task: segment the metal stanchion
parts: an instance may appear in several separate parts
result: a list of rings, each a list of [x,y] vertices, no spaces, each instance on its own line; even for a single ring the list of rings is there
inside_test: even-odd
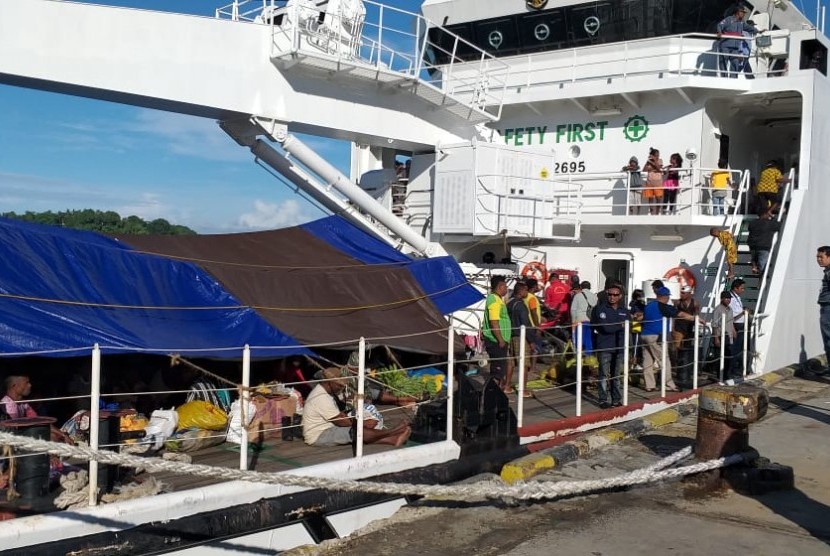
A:
[[[624,323],[624,338],[623,371],[623,405],[628,405],[629,377],[630,355],[629,351],[630,349],[630,320],[626,320]]]
[[[700,338],[699,334],[700,330],[700,325],[696,320],[694,327],[694,343],[693,366],[693,389],[697,389],[699,384],[699,354]]]
[[[722,313],[721,317],[720,352],[720,360],[719,381],[722,382],[724,381],[725,360],[726,336],[726,314]]]
[[[582,412],[582,362],[583,332],[582,323],[578,323],[577,326],[576,367],[576,416],[581,416]]]
[[[524,398],[526,373],[525,365],[526,359],[526,326],[521,324],[520,330],[519,363],[519,372],[518,376],[519,382],[519,393],[517,405],[517,410],[518,414],[517,421],[517,426],[521,427],[523,423]]]
[[[671,372],[667,370],[668,366],[668,317],[662,317],[662,331],[661,354],[661,397],[666,397],[666,391],[667,375]]]
[[[748,364],[748,349],[749,327],[749,312],[746,310],[744,310],[744,317],[743,342],[742,362],[743,366],[743,372],[742,374],[744,378],[747,376]]]
[[[100,387],[101,365],[101,353],[99,344],[95,343],[93,348],[91,365],[91,389],[90,412],[90,449],[94,451],[98,451],[99,443],[100,409]],[[89,464],[89,496],[88,500],[90,506],[96,506],[98,501],[98,462],[90,459]]]
[[[249,443],[247,427],[247,413],[249,409],[250,397],[250,374],[251,370],[250,347],[246,344],[243,349],[242,360],[242,390],[240,398],[240,425],[241,429],[240,442],[240,470],[248,470],[248,451]]]
[[[358,458],[363,456],[364,432],[363,426],[364,422],[364,403],[365,387],[366,345],[365,338],[361,337],[359,343],[359,363],[358,386],[356,410],[357,417],[356,444],[356,452],[355,454]]]
[[[453,325],[451,323],[448,329],[448,354],[447,375],[446,379],[447,387],[447,400],[446,423],[446,439],[449,441],[453,439],[454,399],[454,345],[455,337]]]

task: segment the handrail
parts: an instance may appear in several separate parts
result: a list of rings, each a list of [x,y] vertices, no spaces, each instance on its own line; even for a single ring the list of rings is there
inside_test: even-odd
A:
[[[764,269],[759,287],[758,296],[756,300],[755,311],[757,313],[764,309],[762,306],[766,301],[765,295],[769,273],[769,270],[772,265],[774,259],[773,255],[777,256],[778,252],[779,237],[781,233],[780,229],[773,236],[769,257]],[[791,169],[788,175],[788,179],[781,202],[781,208],[777,216],[777,220],[780,224],[783,220],[784,208],[785,204],[791,197],[795,176],[795,170]],[[753,319],[753,337],[757,336],[757,319]]]
[[[737,229],[743,221],[743,215],[739,215],[739,210],[743,200],[743,196],[748,189],[750,178],[749,170],[743,172],[734,209],[727,227],[737,245]],[[714,287],[713,288],[708,306],[709,314],[713,311],[718,300],[718,287],[720,283],[727,254],[725,249],[721,249],[722,253],[719,264]]]

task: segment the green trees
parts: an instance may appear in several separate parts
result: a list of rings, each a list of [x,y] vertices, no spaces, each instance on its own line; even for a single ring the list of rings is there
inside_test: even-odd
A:
[[[148,222],[134,215],[123,218],[117,213],[113,211],[101,211],[89,209],[55,212],[49,211],[38,213],[28,211],[22,214],[10,212],[0,214],[2,217],[49,225],[100,232],[107,234],[164,235],[195,235],[196,232],[185,226],[171,224],[167,220],[159,218]]]

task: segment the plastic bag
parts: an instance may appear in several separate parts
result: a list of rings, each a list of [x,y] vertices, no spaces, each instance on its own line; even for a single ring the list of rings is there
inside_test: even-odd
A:
[[[145,429],[145,441],[153,443],[153,449],[157,450],[161,448],[165,440],[175,432],[178,421],[178,416],[176,411],[172,409],[170,410],[155,410],[151,415],[151,419]]]
[[[224,434],[202,429],[188,429],[179,431],[165,441],[164,446],[168,451],[177,452],[192,452],[220,444],[226,439]]]
[[[231,405],[229,428],[227,434],[227,441],[236,444],[241,444],[241,440],[243,432],[253,421],[257,409],[255,404],[248,400],[246,409],[244,427],[242,423],[241,400],[236,400]]]
[[[221,430],[225,428],[229,419],[225,412],[213,405],[202,400],[193,400],[182,405],[177,408],[178,418],[178,429],[181,430],[195,428],[209,430]]]

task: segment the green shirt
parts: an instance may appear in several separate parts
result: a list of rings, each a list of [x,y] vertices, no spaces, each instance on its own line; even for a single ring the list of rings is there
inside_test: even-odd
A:
[[[484,320],[482,327],[482,333],[484,338],[490,341],[494,342],[498,341],[491,329],[490,320],[498,320],[500,332],[505,342],[509,342],[511,335],[511,324],[506,305],[501,297],[494,293],[490,293],[486,300]]]

